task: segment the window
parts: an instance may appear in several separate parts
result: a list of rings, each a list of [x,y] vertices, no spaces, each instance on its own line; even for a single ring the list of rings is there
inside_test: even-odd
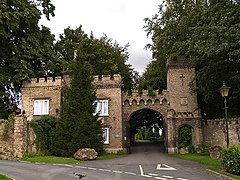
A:
[[[103,143],[105,144],[109,144],[109,128],[102,128],[103,132],[102,137],[103,135]]]
[[[34,100],[34,115],[45,115],[49,114],[49,100]]]
[[[99,116],[108,116],[108,100],[98,100],[97,103],[96,107],[95,114],[99,113]]]

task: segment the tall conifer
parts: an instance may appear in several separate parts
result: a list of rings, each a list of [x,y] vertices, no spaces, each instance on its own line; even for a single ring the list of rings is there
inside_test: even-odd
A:
[[[70,74],[71,80],[70,85],[64,87],[64,93],[63,109],[61,115],[61,119],[57,125],[56,132],[54,133],[53,148],[53,154],[57,155],[66,156],[70,156],[74,154],[79,148],[93,148],[99,152],[102,148],[103,143],[102,139],[102,135],[101,124],[97,119],[97,115],[94,116],[95,107],[93,106],[96,96],[94,86],[92,83],[93,79],[91,71],[91,67],[89,63],[84,62],[78,58],[71,62],[69,76]]]

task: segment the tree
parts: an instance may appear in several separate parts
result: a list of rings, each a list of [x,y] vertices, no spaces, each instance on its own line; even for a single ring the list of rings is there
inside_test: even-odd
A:
[[[66,62],[63,68],[67,72],[69,63],[73,58],[74,51],[77,50],[77,54],[78,54],[88,62],[92,65],[94,75],[111,75],[120,73],[122,77],[123,81],[123,90],[127,91],[132,88],[131,72],[130,65],[126,64],[128,57],[127,49],[128,45],[121,48],[117,42],[114,42],[105,35],[103,35],[100,39],[96,39],[92,34],[88,35],[82,30],[82,26],[75,29],[67,28],[64,30],[64,34],[60,34],[60,39],[56,45],[58,54],[60,58]]]
[[[37,0],[33,1],[25,0],[16,0],[12,1],[6,0],[2,0],[0,3],[0,72],[0,111],[1,117],[6,117],[9,112],[16,110],[17,106],[17,102],[20,90],[22,80],[28,80],[33,77],[37,77],[55,74],[59,73],[55,69],[58,62],[55,55],[53,42],[54,38],[49,29],[45,27],[39,27],[38,24],[42,14],[45,14],[48,19],[53,16],[54,7],[49,0]]]
[[[179,56],[185,56],[190,62],[196,66],[197,74],[196,79],[200,105],[203,111],[203,115],[209,118],[222,116],[222,108],[223,104],[218,89],[222,84],[222,80],[226,80],[227,85],[231,86],[232,92],[229,101],[229,113],[233,115],[239,115],[239,110],[236,110],[240,103],[240,85],[240,75],[239,71],[240,67],[240,42],[240,31],[239,27],[240,19],[240,1],[222,0],[196,0],[198,1],[186,0],[181,1],[177,0],[168,0],[163,2],[159,8],[159,13],[151,19],[146,18],[146,25],[145,27],[148,34],[152,36],[153,43],[147,47],[153,51],[153,57],[161,64],[166,64],[166,59],[169,58],[173,59]],[[165,70],[163,66],[159,68],[158,72]]]
[[[71,78],[71,82],[69,86],[64,86],[64,94],[63,109],[60,120],[57,122],[57,126],[53,136],[53,154],[63,156],[72,156],[78,149],[87,147],[92,148],[99,152],[102,150],[103,143],[102,136],[101,122],[96,119],[98,119],[97,115],[93,115],[95,111],[95,107],[93,105],[96,99],[95,91],[94,86],[92,82],[93,80],[91,67],[89,63],[85,61],[84,57],[80,53],[75,60],[70,62],[69,73]]]

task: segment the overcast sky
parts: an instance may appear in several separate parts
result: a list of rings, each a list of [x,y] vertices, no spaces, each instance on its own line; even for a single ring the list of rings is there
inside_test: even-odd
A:
[[[51,18],[51,21],[43,20],[39,23],[51,28],[53,34],[55,34],[58,39],[59,34],[63,33],[63,29],[68,27],[75,28],[82,24],[84,32],[88,34],[92,31],[95,37],[97,38],[101,37],[104,33],[110,38],[117,41],[120,46],[123,46],[128,43],[130,44],[129,51],[128,51],[130,55],[128,63],[131,64],[134,69],[140,72],[143,72],[147,65],[151,60],[151,52],[143,49],[147,43],[151,43],[151,39],[147,39],[146,34],[143,28],[144,24],[145,24],[143,19],[147,17],[151,17],[158,12],[158,6],[161,2],[161,0],[70,0],[66,1],[62,0],[52,0],[52,2],[56,8],[55,13],[55,17]]]

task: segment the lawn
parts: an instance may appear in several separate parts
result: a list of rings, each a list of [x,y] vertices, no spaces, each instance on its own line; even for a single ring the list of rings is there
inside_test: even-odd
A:
[[[50,163],[68,164],[78,164],[82,162],[78,160],[76,160],[73,158],[68,157],[64,157],[48,156],[36,156],[32,157],[26,157],[21,159],[22,161],[35,162]]]
[[[0,174],[0,179],[3,180],[12,180],[12,179],[4,175]]]
[[[34,156],[34,153],[32,153],[21,159],[23,161],[34,162],[47,163],[51,163],[68,164],[78,164],[82,162],[84,161],[75,160],[74,158],[68,157],[62,157],[50,156],[46,156],[36,153]],[[112,154],[105,153],[100,156],[98,156],[96,160],[105,160],[110,159],[117,158],[123,155],[124,155],[124,153]]]
[[[205,165],[205,168],[212,170],[221,174],[223,174],[237,180],[240,180],[240,176],[237,176],[226,172],[221,168],[221,164],[220,160],[216,160],[211,158],[209,155],[195,154],[169,154],[170,156],[187,160],[195,161],[196,162],[200,162],[200,163]]]

